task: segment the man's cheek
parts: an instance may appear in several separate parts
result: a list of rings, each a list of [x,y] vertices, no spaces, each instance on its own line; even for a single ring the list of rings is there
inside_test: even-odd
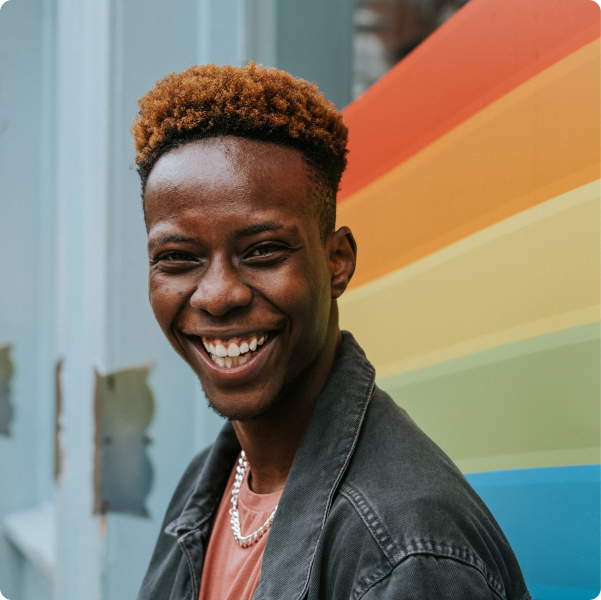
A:
[[[176,305],[178,301],[177,296],[166,291],[159,286],[151,285],[149,292],[149,299],[152,310],[158,322],[164,330],[168,327],[170,323],[177,311]]]

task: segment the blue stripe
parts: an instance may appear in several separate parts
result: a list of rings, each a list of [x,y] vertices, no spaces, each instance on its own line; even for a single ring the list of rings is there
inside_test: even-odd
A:
[[[471,484],[486,503],[500,525],[516,553],[526,580],[536,600],[551,600],[558,597],[592,600],[599,592],[590,596],[590,590],[601,590],[601,495],[600,491],[601,469],[599,465],[586,466],[559,467],[478,473],[466,475]]]
[[[535,600],[592,600],[598,597],[599,591],[574,588],[570,588],[555,586],[551,586],[531,584],[529,590]]]

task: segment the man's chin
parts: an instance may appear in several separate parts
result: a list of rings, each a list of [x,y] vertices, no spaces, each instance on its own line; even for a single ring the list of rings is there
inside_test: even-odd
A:
[[[208,408],[222,418],[232,421],[244,422],[256,420],[266,415],[270,411],[267,409],[259,409],[253,410],[246,407],[226,408],[218,407],[209,400],[207,402]]]
[[[256,401],[238,398],[234,399],[223,399],[218,397],[213,393],[208,393],[204,386],[202,386],[207,400],[207,404],[210,410],[211,410],[222,418],[232,421],[244,422],[258,419],[273,411],[278,403],[276,399],[269,400],[263,399]]]

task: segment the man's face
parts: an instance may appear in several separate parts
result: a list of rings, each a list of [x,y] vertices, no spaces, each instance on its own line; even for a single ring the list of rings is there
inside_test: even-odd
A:
[[[145,194],[145,208],[148,234],[150,302],[157,321],[172,345],[197,374],[213,407],[231,420],[244,420],[262,415],[277,406],[287,385],[308,374],[324,352],[330,321],[333,317],[332,267],[327,248],[321,241],[319,224],[312,211],[308,173],[300,153],[293,149],[228,136],[189,143],[162,156],[151,172]]]

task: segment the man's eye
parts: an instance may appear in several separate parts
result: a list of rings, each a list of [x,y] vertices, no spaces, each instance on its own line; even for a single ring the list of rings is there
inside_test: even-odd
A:
[[[160,255],[157,259],[157,261],[170,262],[175,262],[190,261],[195,259],[192,256],[186,253],[173,251],[171,252],[167,252]]]
[[[266,244],[253,248],[247,256],[251,258],[256,257],[268,256],[274,253],[286,249],[282,246],[277,244]]]

